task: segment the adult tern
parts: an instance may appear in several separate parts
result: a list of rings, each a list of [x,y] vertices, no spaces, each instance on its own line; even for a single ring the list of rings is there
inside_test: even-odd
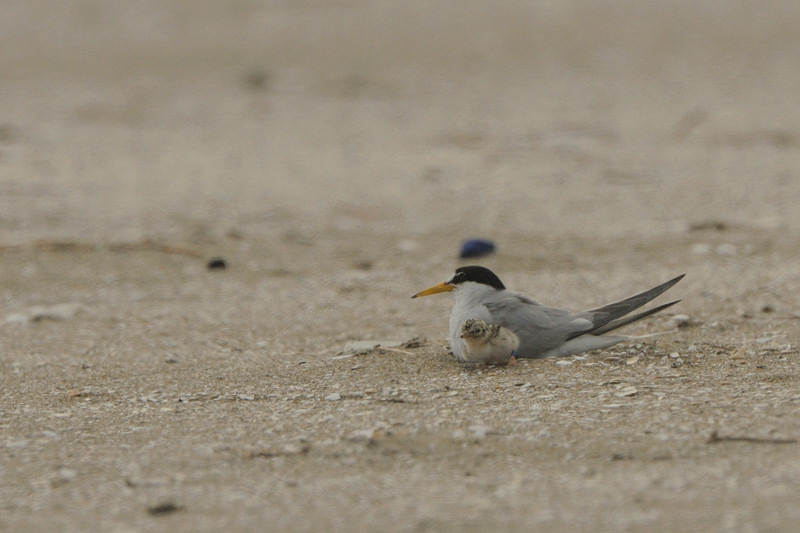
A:
[[[487,268],[480,266],[465,266],[457,269],[453,278],[415,294],[413,298],[444,292],[453,292],[454,302],[449,325],[451,348],[455,357],[463,362],[469,357],[461,334],[463,324],[469,319],[476,319],[507,328],[520,338],[516,357],[531,358],[560,357],[608,347],[635,337],[605,334],[672,306],[681,300],[676,300],[632,315],[626,316],[663,293],[683,278],[685,274],[631,297],[591,310],[575,313],[562,309],[546,306],[521,293],[507,290],[497,275]]]

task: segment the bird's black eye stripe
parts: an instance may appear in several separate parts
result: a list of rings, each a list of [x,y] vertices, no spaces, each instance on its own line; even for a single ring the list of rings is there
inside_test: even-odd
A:
[[[447,283],[452,285],[456,285],[466,281],[466,277],[464,273],[462,272],[456,272],[456,273]]]

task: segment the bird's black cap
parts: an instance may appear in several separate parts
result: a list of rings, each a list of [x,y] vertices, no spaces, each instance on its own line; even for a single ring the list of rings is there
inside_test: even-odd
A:
[[[472,282],[479,283],[490,286],[501,291],[506,288],[497,275],[487,268],[480,266],[464,266],[456,269],[456,273],[452,279],[446,283],[450,285],[457,285],[466,282]]]

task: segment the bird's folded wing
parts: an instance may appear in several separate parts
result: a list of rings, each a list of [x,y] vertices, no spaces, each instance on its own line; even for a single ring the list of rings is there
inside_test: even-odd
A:
[[[582,317],[575,316],[566,310],[545,306],[522,294],[505,290],[503,295],[483,303],[491,314],[493,322],[504,326],[517,334],[523,342],[535,342],[538,350],[546,351],[562,343],[572,336],[590,331],[594,326],[592,322]]]

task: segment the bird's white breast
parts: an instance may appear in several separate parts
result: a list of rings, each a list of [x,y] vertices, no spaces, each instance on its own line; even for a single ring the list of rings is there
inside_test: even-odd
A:
[[[467,282],[460,285],[453,291],[454,303],[450,317],[449,329],[451,349],[458,360],[465,361],[465,352],[464,341],[460,338],[462,326],[467,319],[479,319],[491,323],[491,315],[486,307],[481,303],[488,294],[493,293],[497,290],[486,285],[471,282]]]

